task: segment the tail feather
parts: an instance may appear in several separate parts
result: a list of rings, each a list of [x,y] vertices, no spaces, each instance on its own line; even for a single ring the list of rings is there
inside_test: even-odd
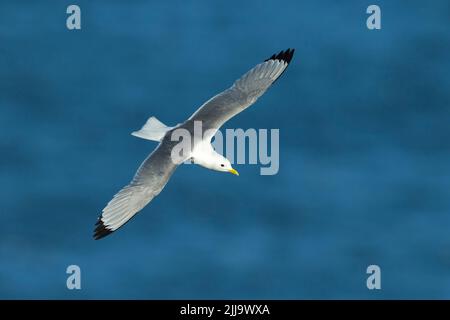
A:
[[[173,128],[167,126],[154,117],[150,117],[147,121],[145,125],[139,130],[132,133],[132,135],[140,138],[158,142],[162,140],[162,139],[168,131]]]

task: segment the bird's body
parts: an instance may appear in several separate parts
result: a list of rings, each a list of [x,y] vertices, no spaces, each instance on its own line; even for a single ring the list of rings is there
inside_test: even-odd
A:
[[[140,166],[131,182],[116,194],[103,210],[97,222],[94,234],[94,239],[100,239],[118,229],[149,203],[156,196],[161,192],[177,167],[185,161],[191,159],[193,163],[200,165],[208,169],[236,174],[236,170],[231,167],[230,161],[215,151],[211,144],[211,140],[219,128],[228,120],[254,103],[286,69],[293,56],[294,50],[289,49],[273,56],[256,66],[236,81],[230,88],[215,96],[206,102],[186,121],[173,127],[168,127],[152,116],[140,131],[132,133],[138,137],[159,142],[159,144]],[[180,145],[180,141],[173,137],[181,133],[187,133],[190,138],[189,148],[184,148],[179,152],[175,152]],[[196,129],[198,124],[202,126],[199,134]]]

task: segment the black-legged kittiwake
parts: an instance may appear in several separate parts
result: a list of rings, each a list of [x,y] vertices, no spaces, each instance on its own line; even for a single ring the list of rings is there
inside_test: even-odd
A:
[[[186,121],[173,127],[168,127],[152,116],[138,132],[132,132],[134,136],[159,142],[159,144],[140,166],[131,182],[116,194],[103,210],[96,224],[94,239],[100,239],[120,228],[142,209],[156,196],[160,193],[178,166],[186,160],[191,160],[196,164],[213,170],[232,173],[238,175],[237,171],[232,168],[230,161],[215,151],[211,144],[211,140],[216,132],[225,122],[251,105],[278,79],[288,66],[294,54],[294,49],[288,49],[272,56],[263,62],[257,65],[233,83],[231,87],[207,101]],[[194,126],[195,122],[200,122],[204,133],[201,138],[193,140],[191,151],[184,153],[175,160],[173,156],[173,149],[180,143],[172,138],[172,134],[177,130],[184,130],[194,135]]]

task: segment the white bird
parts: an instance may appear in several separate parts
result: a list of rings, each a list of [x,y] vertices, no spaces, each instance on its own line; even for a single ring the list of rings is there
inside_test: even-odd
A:
[[[174,127],[168,127],[152,116],[140,130],[131,134],[141,138],[161,142],[140,166],[131,182],[116,194],[103,210],[96,224],[94,235],[95,240],[105,237],[122,226],[149,203],[152,199],[160,193],[179,164],[190,159],[196,164],[212,170],[232,173],[238,175],[237,171],[232,168],[230,161],[215,151],[211,144],[211,140],[216,132],[225,122],[251,105],[278,79],[288,66],[294,54],[294,49],[288,49],[272,56],[263,62],[257,65],[233,83],[231,87],[207,101],[186,121]],[[190,153],[184,154],[182,158],[175,162],[172,156],[172,150],[180,142],[172,140],[171,133],[178,129],[184,129],[194,135],[194,124],[197,120],[201,123],[203,132],[208,132],[199,139],[194,139]]]

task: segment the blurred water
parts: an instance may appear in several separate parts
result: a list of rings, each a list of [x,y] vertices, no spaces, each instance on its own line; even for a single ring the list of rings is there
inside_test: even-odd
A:
[[[77,1],[82,11],[82,31],[68,31],[65,27],[67,1],[0,1],[0,182],[2,198],[0,209],[0,298],[422,298],[450,298],[450,175],[449,166],[450,5],[448,1],[376,1],[382,10],[382,31],[369,31],[365,26],[367,2],[349,1],[214,1],[160,3],[155,1]],[[91,235],[96,217],[115,192],[129,181],[139,164],[156,144],[129,136],[152,114],[169,125],[183,121],[199,106],[261,60],[286,47],[296,47],[296,58],[281,80],[250,109],[228,122],[226,128],[280,128],[280,170],[277,176],[259,176],[259,166],[237,166],[241,177],[211,172],[191,165],[178,169],[164,191],[128,225],[103,241],[93,241]],[[65,268],[72,263],[82,268],[82,291],[67,291]],[[380,265],[382,272],[382,291],[367,291],[365,269],[370,264]]]

